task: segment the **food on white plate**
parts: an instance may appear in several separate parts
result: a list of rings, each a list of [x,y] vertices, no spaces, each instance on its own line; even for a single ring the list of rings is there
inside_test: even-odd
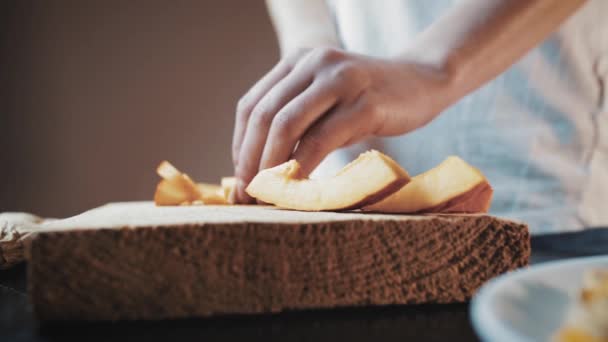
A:
[[[608,342],[608,268],[588,271],[583,278],[583,285],[576,302],[570,309],[565,322],[554,339],[559,342]]]

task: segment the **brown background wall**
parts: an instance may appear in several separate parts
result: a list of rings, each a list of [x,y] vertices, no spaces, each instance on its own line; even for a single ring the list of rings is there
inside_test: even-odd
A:
[[[177,1],[71,1],[65,0],[43,1],[5,0],[0,5],[0,180],[0,211],[13,210],[34,212],[46,216],[63,217],[111,201],[150,199],[157,179],[153,169],[161,159],[168,159],[197,179],[211,181],[232,173],[230,147],[235,104],[240,95],[277,60],[278,51],[263,1],[226,0],[218,1],[185,0]]]

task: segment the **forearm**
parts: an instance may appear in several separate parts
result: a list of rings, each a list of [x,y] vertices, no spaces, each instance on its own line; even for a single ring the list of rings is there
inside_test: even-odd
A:
[[[583,4],[586,0],[468,0],[458,5],[423,32],[417,38],[400,56],[405,59],[413,59],[436,67],[445,73],[448,86],[447,102],[453,102],[500,74],[527,52],[542,41]]]
[[[282,56],[302,48],[310,48],[320,46],[339,46],[339,40],[329,10],[324,0],[266,0],[269,11],[280,44]]]

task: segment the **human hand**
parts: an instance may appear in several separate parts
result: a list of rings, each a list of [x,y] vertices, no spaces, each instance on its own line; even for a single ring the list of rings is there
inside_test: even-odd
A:
[[[282,60],[244,95],[238,103],[232,149],[235,172],[237,179],[236,200],[241,203],[252,202],[244,189],[259,170],[275,166],[294,157],[301,164],[303,173],[307,175],[333,150],[350,145],[372,136],[390,136],[404,134],[426,124],[448,105],[447,78],[440,69],[411,61],[372,58],[331,48],[315,48],[301,51]]]

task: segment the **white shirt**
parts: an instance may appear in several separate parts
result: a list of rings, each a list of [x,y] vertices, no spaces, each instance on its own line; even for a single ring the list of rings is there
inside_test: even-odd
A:
[[[357,156],[363,150],[375,148],[389,154],[414,175],[434,167],[449,155],[457,155],[478,168],[486,175],[494,189],[494,198],[490,213],[526,221],[533,233],[573,230],[588,226],[608,225],[608,0],[590,0],[545,41],[497,78],[464,98],[441,114],[428,125],[414,132],[395,138],[379,138],[334,152],[321,165],[319,173],[332,172]],[[334,0],[329,3],[333,11],[336,26],[345,49],[374,56],[389,57],[403,49],[403,42],[424,29],[457,1],[443,0],[420,1],[412,0]]]

